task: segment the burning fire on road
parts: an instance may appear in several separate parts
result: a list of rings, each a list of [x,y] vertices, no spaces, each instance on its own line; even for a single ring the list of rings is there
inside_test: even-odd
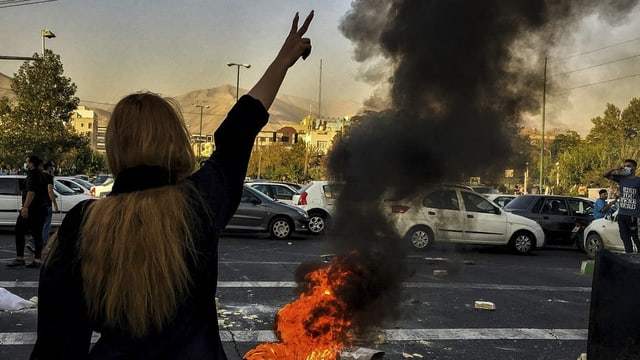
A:
[[[381,289],[376,288],[368,279],[377,277],[366,266],[359,253],[352,252],[342,257],[334,257],[329,264],[321,263],[313,264],[318,268],[307,273],[299,283],[299,296],[297,300],[284,306],[276,315],[276,335],[280,342],[261,344],[244,354],[244,359],[249,360],[287,359],[296,360],[328,360],[337,359],[341,349],[351,345],[360,332],[361,313],[367,306],[370,300],[379,297]]]

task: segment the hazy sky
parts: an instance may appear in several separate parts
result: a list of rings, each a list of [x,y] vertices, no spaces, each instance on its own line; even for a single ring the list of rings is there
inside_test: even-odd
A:
[[[41,29],[50,29],[58,37],[46,40],[46,47],[61,55],[65,72],[78,86],[77,95],[83,100],[113,102],[129,92],[146,89],[172,96],[180,95],[192,90],[210,88],[226,84],[236,85],[237,68],[225,65],[229,62],[250,63],[252,68],[240,70],[240,89],[248,89],[253,85],[279,49],[290,27],[294,15],[298,10],[303,20],[310,10],[315,9],[315,18],[308,35],[312,39],[313,55],[291,70],[282,89],[283,93],[314,99],[318,99],[320,68],[322,58],[323,99],[348,99],[360,101],[370,92],[368,85],[355,80],[357,65],[352,59],[350,43],[339,33],[338,26],[340,19],[349,7],[349,1],[331,0],[306,1],[238,0],[154,0],[136,1],[114,0],[60,0],[55,2],[0,9],[0,55],[28,56],[41,50]],[[12,77],[20,66],[21,61],[0,61],[0,72]]]
[[[125,94],[140,90],[150,90],[170,96],[181,95],[191,90],[211,88],[226,84],[236,85],[236,67],[226,67],[227,62],[250,63],[252,67],[240,71],[240,89],[247,89],[256,81],[280,47],[296,10],[304,17],[312,8],[317,12],[308,34],[313,44],[313,55],[290,71],[281,93],[318,100],[320,62],[322,58],[322,99],[362,101],[369,97],[373,87],[359,80],[358,74],[363,66],[353,60],[353,45],[337,30],[341,19],[351,6],[349,0],[160,0],[59,0],[54,2],[0,9],[0,55],[28,56],[41,51],[42,41],[40,29],[50,29],[58,37],[46,40],[46,47],[61,55],[65,73],[78,87],[77,96],[86,101],[114,103]],[[571,128],[585,135],[592,126],[590,119],[602,114],[607,102],[624,109],[632,98],[640,96],[640,11],[637,7],[626,19],[621,19],[616,26],[608,25],[596,16],[586,19],[578,30],[567,34],[568,40],[559,48],[550,50],[548,76],[561,81],[548,95],[546,112],[547,130],[556,127]],[[0,60],[0,72],[11,77],[20,66],[21,61]],[[531,125],[539,124],[539,117],[532,117]],[[557,74],[572,71],[561,78]],[[558,89],[572,89],[558,94]]]

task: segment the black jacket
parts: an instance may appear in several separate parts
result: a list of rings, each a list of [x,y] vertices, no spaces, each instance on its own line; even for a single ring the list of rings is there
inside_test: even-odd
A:
[[[88,319],[83,293],[80,260],[77,255],[78,239],[83,214],[91,201],[80,203],[68,213],[58,231],[58,247],[41,271],[38,293],[39,304],[37,340],[30,359],[226,359],[219,334],[216,307],[214,299],[217,285],[218,237],[239,205],[243,184],[254,139],[260,130],[267,122],[268,114],[260,102],[245,95],[231,110],[225,120],[215,133],[216,150],[200,169],[186,180],[194,185],[178,184],[189,197],[201,197],[205,202],[195,200],[191,202],[202,218],[193,220],[195,229],[194,242],[199,255],[197,266],[193,262],[189,263],[193,282],[188,298],[179,306],[176,317],[160,332],[151,334],[141,339],[134,340],[118,329],[105,329],[99,321]],[[90,352],[91,337],[94,331],[100,333],[100,338]]]

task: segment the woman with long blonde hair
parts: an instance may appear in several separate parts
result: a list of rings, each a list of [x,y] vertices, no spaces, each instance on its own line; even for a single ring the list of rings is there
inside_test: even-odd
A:
[[[303,37],[313,17],[312,11],[299,29],[297,13],[290,31],[277,56],[254,87],[235,104],[215,134],[216,150],[196,172],[193,152],[186,127],[176,103],[149,92],[131,94],[119,101],[112,114],[106,136],[107,162],[116,182],[108,198],[80,203],[67,214],[57,233],[48,258],[41,272],[39,290],[38,336],[31,359],[226,359],[219,334],[215,302],[218,238],[239,204],[242,186],[255,137],[268,120],[268,113],[288,69],[311,50],[310,40]],[[100,340],[90,349],[93,331],[100,333]]]

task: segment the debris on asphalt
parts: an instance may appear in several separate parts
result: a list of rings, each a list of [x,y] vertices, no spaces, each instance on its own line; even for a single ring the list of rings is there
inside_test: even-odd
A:
[[[379,350],[359,347],[358,348],[354,348],[347,350],[341,350],[339,356],[339,360],[373,360],[382,359],[385,353]]]
[[[491,310],[496,310],[496,307],[494,303],[486,301],[475,301],[475,307],[476,309]]]
[[[587,360],[587,353],[583,353],[576,359],[579,360]]]
[[[402,352],[402,356],[405,358],[423,358],[423,355],[416,353],[411,354]]]

